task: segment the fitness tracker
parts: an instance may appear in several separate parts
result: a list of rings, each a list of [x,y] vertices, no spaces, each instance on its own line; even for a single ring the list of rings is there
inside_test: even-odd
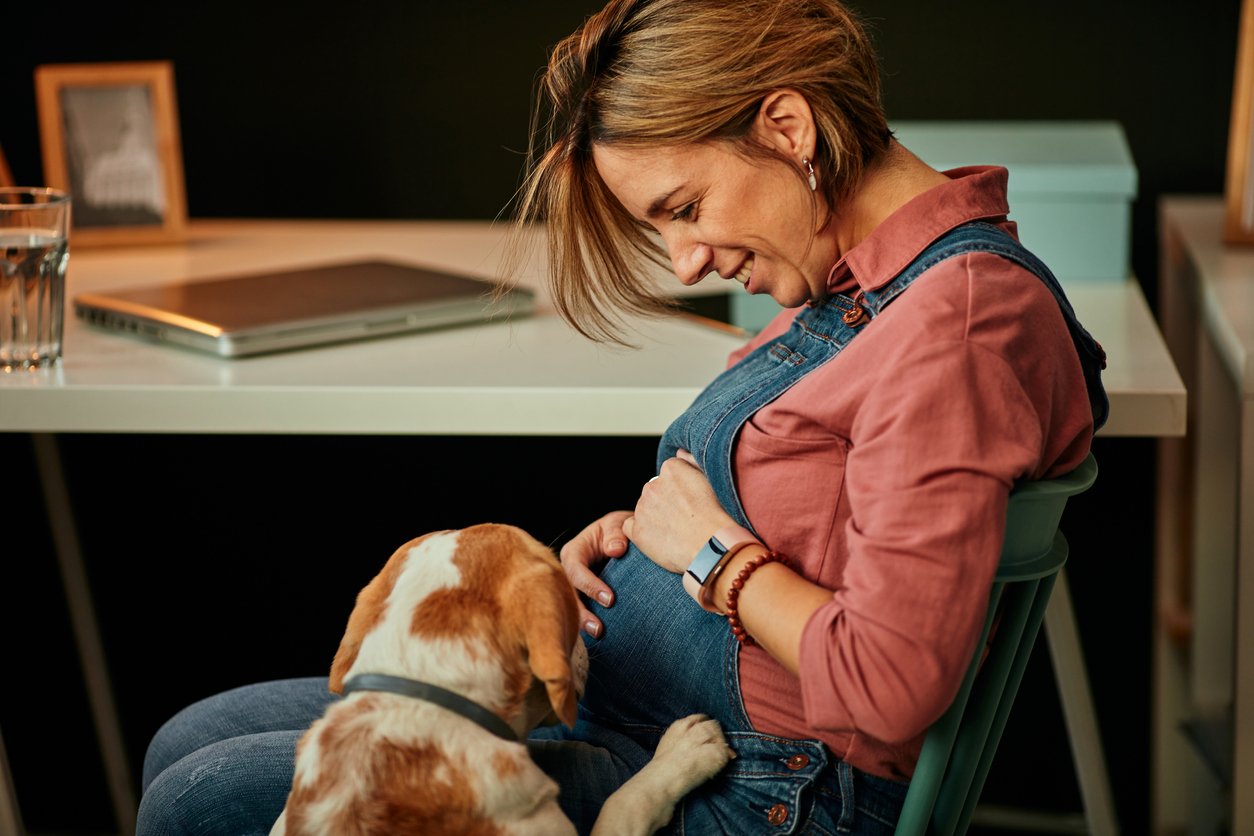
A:
[[[731,525],[718,530],[694,557],[684,574],[683,585],[687,592],[705,609],[713,611],[709,587],[718,576],[731,555],[746,545],[761,543],[755,535],[747,529],[738,525]]]

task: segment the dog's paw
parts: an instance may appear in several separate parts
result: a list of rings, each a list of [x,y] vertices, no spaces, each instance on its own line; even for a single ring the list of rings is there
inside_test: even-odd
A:
[[[653,762],[674,768],[679,778],[688,782],[690,788],[697,786],[715,775],[735,754],[727,745],[717,721],[696,713],[676,721],[670,726],[662,738],[656,751]]]

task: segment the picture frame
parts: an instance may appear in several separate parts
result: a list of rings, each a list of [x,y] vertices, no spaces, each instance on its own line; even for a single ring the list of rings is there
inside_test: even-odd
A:
[[[70,239],[74,246],[117,245],[179,242],[186,238],[187,211],[173,71],[170,61],[43,65],[34,71],[45,185],[70,191],[74,201]]]
[[[1238,49],[1231,114],[1225,192],[1225,216],[1224,239],[1227,243],[1247,244],[1254,243],[1254,24],[1254,0],[1243,0],[1241,10]]]
[[[0,147],[0,187],[11,187],[17,185],[13,178],[5,156],[2,147]]]

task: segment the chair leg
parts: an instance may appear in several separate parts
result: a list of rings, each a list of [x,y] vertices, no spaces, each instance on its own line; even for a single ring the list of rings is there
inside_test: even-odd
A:
[[[1096,715],[1080,642],[1068,583],[1064,569],[1060,571],[1045,613],[1044,624],[1081,793],[1089,832],[1093,836],[1118,836],[1119,830]]]
[[[1007,585],[997,635],[977,677],[965,710],[962,727],[956,738],[933,812],[932,820],[937,836],[950,836],[965,833],[970,808],[974,806],[983,784],[982,766],[991,761],[1000,735],[997,721],[1013,701],[1013,690],[1007,695],[1025,629],[1036,626],[1030,623],[1034,603],[1042,580],[1032,580]]]
[[[965,834],[971,821],[998,746],[1030,656],[1032,652],[1057,575],[1056,574],[1040,580],[1021,638],[1014,654],[1014,660],[983,751],[963,808],[956,832]],[[1056,538],[1063,537],[1060,531]]]

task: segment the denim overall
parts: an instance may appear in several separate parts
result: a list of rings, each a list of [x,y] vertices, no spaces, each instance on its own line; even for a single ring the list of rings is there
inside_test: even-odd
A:
[[[699,712],[717,719],[737,756],[719,775],[684,798],[666,832],[679,834],[844,833],[892,833],[908,784],[868,775],[835,758],[820,741],[783,739],[755,732],[744,709],[739,687],[737,647],[725,619],[700,610],[685,593],[678,577],[658,567],[632,545],[624,558],[608,561],[601,578],[617,593],[612,609],[589,604],[604,625],[602,640],[587,639],[591,670],[575,730],[548,732],[550,739],[579,740],[608,751],[600,760],[589,751],[578,782],[612,769],[620,781],[645,765],[670,721]],[[1081,360],[1096,425],[1103,424],[1110,408],[1099,378],[1104,359],[1100,346],[1081,327],[1055,278],[1043,264],[999,228],[979,222],[961,226],[938,239],[883,288],[865,294],[866,317],[854,325],[845,324],[845,313],[858,307],[852,298],[834,293],[800,311],[787,333],[755,350],[717,378],[665,433],[659,446],[658,465],[683,448],[695,456],[725,510],[743,526],[750,527],[732,480],[732,453],[740,428],[757,411],[834,357],[925,271],[948,258],[975,251],[990,252],[1012,260],[1040,278],[1058,300]],[[591,825],[585,810],[572,817],[583,832]],[[568,782],[563,781],[563,807],[567,807]]]

